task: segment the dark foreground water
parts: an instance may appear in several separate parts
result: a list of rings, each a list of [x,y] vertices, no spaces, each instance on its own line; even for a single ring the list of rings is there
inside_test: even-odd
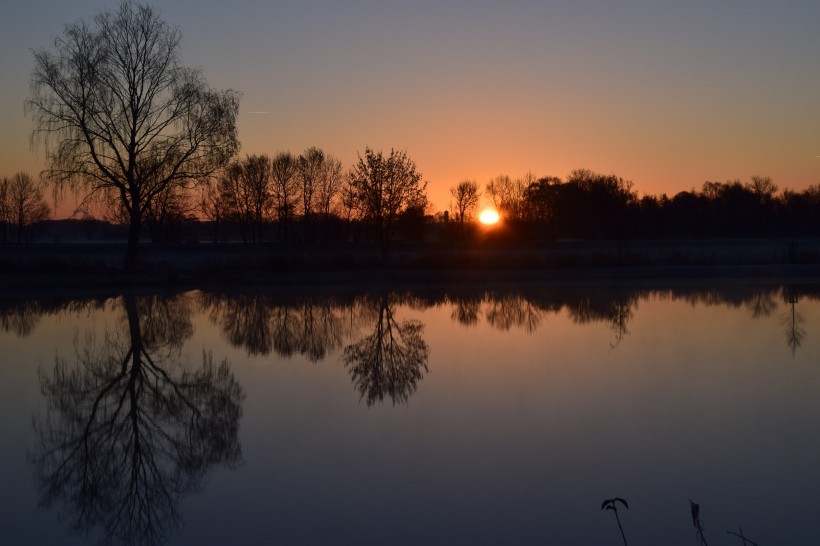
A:
[[[245,293],[118,294],[77,299],[56,297],[0,302],[0,544],[86,544],[95,542],[185,544],[622,544],[613,512],[600,510],[604,499],[623,496],[630,505],[617,511],[630,544],[697,544],[688,501],[697,501],[709,545],[742,543],[726,531],[743,532],[760,545],[817,544],[820,527],[820,286],[742,286],[725,282],[721,286],[608,287],[564,284],[489,291],[449,290],[328,296]]]

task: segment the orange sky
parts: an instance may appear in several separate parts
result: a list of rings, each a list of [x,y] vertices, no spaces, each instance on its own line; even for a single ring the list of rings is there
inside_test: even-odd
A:
[[[754,174],[771,176],[779,186],[798,190],[820,182],[820,37],[820,4],[749,2],[692,2],[670,8],[646,1],[625,2],[616,7],[604,2],[369,2],[284,2],[274,7],[246,0],[229,3],[185,1],[154,3],[166,20],[181,27],[185,62],[202,68],[213,87],[237,89],[243,93],[239,125],[242,153],[300,152],[313,144],[351,164],[364,147],[405,149],[429,182],[428,193],[437,210],[448,208],[448,188],[467,177],[483,185],[495,174],[565,176],[574,168],[587,168],[632,180],[639,193],[671,193],[700,187],[705,180],[747,179]],[[30,49],[46,46],[64,23],[91,16],[107,3],[101,0],[73,2],[70,6],[51,0],[53,10],[29,4],[3,18],[0,46],[4,50],[0,88],[0,174],[8,175],[18,170],[39,171],[44,159],[29,148],[31,120],[22,114],[32,65]]]

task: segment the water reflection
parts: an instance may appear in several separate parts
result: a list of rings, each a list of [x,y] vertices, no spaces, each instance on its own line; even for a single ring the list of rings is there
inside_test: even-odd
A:
[[[0,331],[13,333],[20,337],[25,337],[31,334],[43,314],[38,302],[23,301],[4,306],[0,310]]]
[[[295,355],[302,355],[314,362],[323,360],[329,353],[341,347],[343,338],[350,330],[349,324],[344,322],[339,310],[328,300],[315,301],[311,299],[294,302],[279,302],[265,294],[245,294],[231,295],[202,293],[198,300],[212,321],[220,326],[227,339],[232,345],[245,348],[249,355],[269,355],[273,350],[277,355],[289,358]]]
[[[201,488],[208,473],[216,466],[234,467],[242,461],[238,432],[244,394],[225,361],[217,362],[206,352],[199,367],[191,369],[180,361],[180,346],[194,332],[191,320],[192,300],[184,296],[172,298],[124,296],[121,301],[123,314],[117,324],[100,335],[91,332],[76,341],[75,363],[59,355],[51,372],[40,370],[40,384],[48,409],[34,418],[36,444],[31,458],[43,506],[56,506],[74,531],[86,534],[98,529],[104,543],[157,544],[171,536],[181,523],[178,506],[182,497]]]
[[[781,317],[781,322],[784,328],[784,332],[787,344],[791,349],[793,357],[801,345],[807,332],[803,326],[805,319],[797,310],[797,304],[799,301],[799,291],[790,286],[786,286],[783,291],[783,297],[787,304],[787,308]]]
[[[360,303],[365,313],[369,313],[373,317],[370,333],[344,348],[344,364],[349,370],[353,383],[368,406],[387,397],[395,404],[399,402],[406,402],[416,389],[417,384],[428,370],[429,347],[422,337],[424,325],[420,320],[415,319],[398,322],[395,316],[395,307],[399,299],[395,294],[385,294],[378,297],[366,299]]]
[[[66,350],[39,378],[47,408],[35,418],[36,441],[30,455],[42,504],[56,508],[76,531],[100,533],[109,542],[160,543],[181,526],[181,499],[204,485],[207,475],[219,466],[235,467],[242,459],[237,429],[245,395],[228,364],[205,354],[200,362],[184,362],[181,356],[203,332],[217,331],[213,345],[230,343],[257,362],[282,366],[235,366],[257,405],[256,425],[245,430],[256,446],[282,458],[267,459],[255,452],[260,471],[229,475],[248,507],[271,503],[300,533],[322,528],[311,520],[316,498],[344,501],[366,474],[378,494],[398,485],[414,511],[440,481],[438,509],[462,504],[471,508],[451,528],[465,530],[471,521],[491,520],[468,501],[475,497],[523,499],[506,514],[524,512],[548,496],[538,487],[526,489],[531,474],[545,468],[541,483],[560,481],[549,469],[578,467],[578,473],[559,486],[574,492],[599,461],[584,466],[585,455],[613,445],[626,463],[651,442],[657,449],[636,467],[648,465],[650,478],[633,480],[647,483],[684,458],[692,462],[680,480],[688,487],[714,459],[680,446],[699,443],[703,433],[724,448],[765,445],[760,468],[768,469],[771,462],[803,469],[793,459],[817,424],[799,417],[818,415],[793,386],[816,387],[818,378],[810,367],[795,367],[785,379],[769,364],[779,356],[817,350],[810,333],[820,289],[812,285],[761,286],[607,286],[564,283],[472,291],[462,287],[412,292],[349,293],[325,297],[280,292],[236,293],[191,292],[174,296],[128,296],[80,301],[55,299],[0,304],[0,329],[33,339],[44,315],[61,313],[70,318],[119,316],[94,334],[77,336],[74,354]],[[452,341],[438,331],[463,327],[489,339],[477,345],[495,358],[451,363],[441,345]],[[715,309],[714,325],[728,324],[729,345],[703,360],[699,355],[711,338],[684,339],[683,320],[710,321],[713,305],[736,310]],[[417,477],[461,449],[479,463],[472,474],[456,464],[425,482]],[[763,361],[747,367],[735,350],[768,328],[777,346],[754,340]],[[528,362],[507,373],[496,357],[510,351],[510,338],[525,348]],[[633,370],[588,364],[586,357],[600,363],[605,352],[607,362],[623,363],[644,354],[650,362],[670,356],[663,366],[643,365]],[[664,337],[643,353],[639,347],[647,315],[671,320],[651,331]],[[742,484],[762,472],[742,457],[726,457],[725,473],[740,472]],[[582,357],[559,343],[570,324],[599,326],[579,335]],[[379,463],[356,467],[357,448],[369,454],[382,444],[391,446]],[[415,458],[414,483],[392,482],[389,478]],[[475,378],[476,383],[445,400],[459,409],[438,422],[445,397]],[[372,411],[369,407],[413,403],[413,412]],[[611,415],[615,425],[636,419],[635,429],[598,427]],[[353,506],[324,528],[343,520],[359,526]],[[315,461],[329,453],[342,459],[320,471]],[[666,299],[700,308],[690,316],[684,306],[657,305]],[[207,511],[198,521],[189,508],[188,530],[194,534]],[[744,408],[746,417],[721,413],[723,408]],[[557,445],[557,463],[540,463]],[[349,407],[352,392],[360,398],[361,412]],[[483,427],[497,411],[501,416],[485,435]],[[402,522],[404,536],[412,537],[415,523]],[[421,451],[405,449],[404,437],[412,438]],[[604,473],[584,486],[595,493]],[[256,532],[270,524],[260,516]],[[429,395],[416,397],[428,381]],[[715,417],[720,425],[702,432]],[[381,519],[395,524],[386,508]],[[438,529],[420,527],[419,536]],[[222,509],[223,499],[207,500]],[[552,420],[552,414],[578,417]],[[743,421],[753,424],[736,434]],[[435,366],[445,373],[429,375]],[[210,320],[214,328],[193,318]]]
[[[485,299],[484,314],[488,324],[501,331],[507,331],[514,327],[524,329],[528,334],[536,331],[541,321],[543,310],[538,308],[532,301],[520,295],[502,294],[488,294]]]

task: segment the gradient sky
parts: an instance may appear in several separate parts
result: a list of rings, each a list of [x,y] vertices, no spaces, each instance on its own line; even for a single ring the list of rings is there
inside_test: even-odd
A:
[[[428,193],[437,210],[448,208],[448,188],[467,177],[485,183],[496,174],[566,176],[573,168],[587,168],[632,180],[640,193],[673,193],[700,187],[705,180],[747,179],[755,174],[772,176],[779,186],[799,190],[820,181],[820,1],[694,1],[663,4],[656,1],[479,2],[457,1],[208,1],[154,1],[164,19],[180,27],[183,37],[182,53],[185,63],[202,67],[211,86],[243,92],[239,125],[242,153],[300,152],[313,144],[351,164],[364,147],[405,149],[429,182]],[[22,112],[32,66],[31,49],[49,45],[66,23],[90,17],[113,2],[87,0],[6,2],[0,30],[0,175],[41,170],[45,156],[28,145],[33,122]]]

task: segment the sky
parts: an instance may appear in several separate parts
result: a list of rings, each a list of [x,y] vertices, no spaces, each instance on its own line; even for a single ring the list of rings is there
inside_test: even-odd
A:
[[[801,190],[820,181],[820,1],[568,1],[323,1],[153,1],[164,20],[180,28],[184,63],[202,68],[211,87],[241,91],[242,99],[238,121],[241,154],[294,152],[316,145],[350,166],[365,148],[406,150],[428,183],[428,194],[436,211],[449,208],[449,188],[468,178],[484,184],[497,174],[565,177],[572,169],[585,168],[631,180],[640,194],[674,193],[701,187],[704,181],[748,180],[751,175],[771,176],[781,189]],[[44,151],[30,145],[32,119],[23,112],[33,63],[31,50],[49,46],[66,24],[88,18],[117,3],[95,0],[6,2],[0,30],[0,176],[23,170],[37,174],[45,165]]]

